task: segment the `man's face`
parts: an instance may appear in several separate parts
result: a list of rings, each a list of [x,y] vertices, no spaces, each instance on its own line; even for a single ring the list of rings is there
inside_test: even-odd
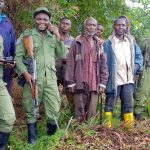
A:
[[[116,21],[114,25],[115,34],[117,35],[121,35],[125,34],[127,27],[125,19],[120,19]]]
[[[71,28],[71,21],[68,19],[63,19],[60,23],[60,31],[64,33],[69,32]]]
[[[102,25],[97,25],[96,34],[98,37],[101,37],[104,31],[104,29]]]
[[[85,27],[85,33],[89,35],[94,35],[96,32],[97,25],[97,21],[95,19],[91,19],[87,21]]]
[[[49,22],[50,24],[50,19],[48,15],[44,13],[39,13],[39,14],[35,16],[35,25],[38,30],[42,32],[46,30],[48,26]]]
[[[3,9],[4,7],[4,0],[0,0],[0,9]]]

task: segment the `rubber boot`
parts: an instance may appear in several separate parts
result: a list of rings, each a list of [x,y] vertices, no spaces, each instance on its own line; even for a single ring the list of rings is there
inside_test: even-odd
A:
[[[36,144],[37,136],[37,123],[33,123],[31,124],[27,124],[28,128],[28,143],[33,144],[33,145]]]
[[[57,129],[57,126],[49,123],[47,123],[47,134],[51,136],[52,135],[54,135]]]
[[[112,112],[106,112],[104,113],[105,119],[104,126],[108,128],[111,128],[112,126]]]
[[[0,132],[0,150],[6,150],[7,145],[8,143],[8,138],[9,140],[10,133]]]
[[[126,129],[132,130],[133,129],[135,124],[134,121],[134,117],[133,112],[129,112],[131,113],[125,113],[124,116],[124,120]]]

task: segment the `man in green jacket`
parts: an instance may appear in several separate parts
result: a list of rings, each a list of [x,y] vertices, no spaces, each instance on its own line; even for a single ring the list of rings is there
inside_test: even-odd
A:
[[[24,38],[28,36],[32,36],[33,41],[34,57],[36,61],[37,68],[38,90],[38,95],[39,103],[43,102],[45,107],[45,111],[47,119],[47,135],[51,135],[55,133],[57,128],[57,121],[59,114],[60,106],[61,102],[58,90],[57,83],[55,63],[55,57],[62,58],[66,55],[66,50],[63,42],[61,41],[60,40],[60,36],[58,30],[55,26],[50,23],[51,15],[51,14],[47,8],[43,7],[39,7],[34,11],[33,15],[35,23],[35,28],[26,30],[20,37],[18,41],[16,57],[17,63],[17,68],[19,72],[23,75],[26,81],[26,83],[23,88],[23,103],[25,110],[27,114],[28,138],[28,142],[32,144],[35,144],[37,139],[37,126],[36,119],[34,116],[34,109],[31,92],[32,81],[33,77],[29,73],[27,67],[23,62],[23,58],[28,58],[27,54],[27,50],[25,47]],[[48,31],[51,30],[51,32],[55,35],[53,35]]]
[[[144,39],[141,43],[142,43],[141,46],[142,51],[144,58],[144,64],[143,75],[139,75],[140,78],[139,79],[137,83],[137,87],[135,95],[135,97],[134,112],[135,118],[137,121],[142,119],[142,114],[145,110],[145,107],[148,111],[149,115],[150,115],[150,85],[150,38],[148,38]]]
[[[0,150],[4,150],[6,149],[6,145],[7,145],[10,134],[11,130],[12,132],[13,125],[15,121],[16,117],[15,119],[15,113],[11,99],[11,98],[6,88],[6,84],[4,83],[2,78],[3,76],[3,64],[4,66],[3,62],[0,62]],[[3,55],[3,39],[0,35],[0,57],[4,56]]]

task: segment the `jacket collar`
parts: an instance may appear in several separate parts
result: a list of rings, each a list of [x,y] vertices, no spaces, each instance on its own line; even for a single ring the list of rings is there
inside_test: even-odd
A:
[[[76,37],[75,40],[77,42],[82,43],[82,39],[84,35],[80,35]],[[99,40],[97,36],[93,36],[93,37],[98,43],[98,39]]]
[[[125,33],[124,38],[127,38],[130,42],[131,44],[134,40],[134,37],[131,35],[126,34]],[[114,40],[115,34],[113,33],[114,34],[110,35],[108,39],[112,42]]]
[[[32,34],[35,35],[42,36],[40,34],[36,29],[35,27],[32,31]],[[52,36],[52,35],[47,29],[46,31],[46,35],[50,36],[51,38]]]

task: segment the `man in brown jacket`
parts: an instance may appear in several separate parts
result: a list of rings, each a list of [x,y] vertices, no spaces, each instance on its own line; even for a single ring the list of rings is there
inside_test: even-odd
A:
[[[96,114],[96,110],[98,98],[98,94],[104,92],[107,83],[108,77],[107,61],[106,56],[100,49],[100,45],[98,39],[94,37],[96,30],[97,26],[97,22],[94,18],[90,17],[85,20],[84,25],[84,33],[83,35],[79,35],[73,42],[67,58],[66,72],[65,79],[69,89],[74,93],[75,114],[75,118],[79,120],[80,122],[85,121],[85,120],[90,118]]]

